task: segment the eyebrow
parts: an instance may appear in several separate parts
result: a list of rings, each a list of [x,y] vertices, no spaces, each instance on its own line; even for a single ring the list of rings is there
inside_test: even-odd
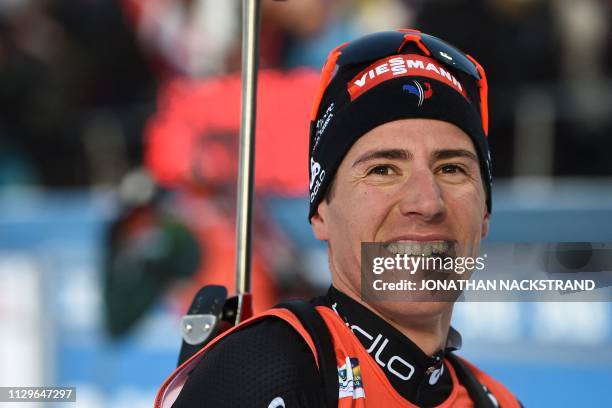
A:
[[[386,159],[405,160],[412,158],[412,155],[409,151],[400,149],[388,149],[384,150],[379,150],[371,151],[367,152],[361,156],[353,163],[352,167],[354,167],[361,163],[371,160],[376,159],[382,158]]]
[[[462,149],[446,149],[440,150],[435,151],[432,155],[432,162],[448,159],[460,157],[468,158],[477,163],[479,163],[479,159],[475,154],[468,150]]]
[[[370,160],[383,158],[383,159],[406,160],[410,160],[413,156],[411,152],[403,149],[387,149],[383,150],[378,150],[366,152],[355,161],[352,166],[353,167],[357,166],[357,165]],[[461,149],[444,149],[442,150],[437,150],[433,152],[431,161],[434,162],[453,158],[462,157],[467,158],[477,163],[479,163],[477,156],[469,150]]]

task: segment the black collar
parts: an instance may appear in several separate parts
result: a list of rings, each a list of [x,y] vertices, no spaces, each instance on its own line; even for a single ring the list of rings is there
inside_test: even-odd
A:
[[[400,395],[412,403],[419,406],[435,406],[441,404],[450,394],[452,390],[452,380],[448,371],[443,362],[444,354],[461,348],[461,335],[451,327],[449,333],[445,349],[439,351],[432,356],[428,356],[413,342],[384,320],[362,305],[332,286],[326,295],[315,300],[316,304],[324,305],[333,309],[347,324],[371,356],[381,367],[391,384]]]

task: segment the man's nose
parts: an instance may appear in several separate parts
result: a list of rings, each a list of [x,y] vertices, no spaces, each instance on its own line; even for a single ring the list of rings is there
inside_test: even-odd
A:
[[[421,218],[425,221],[432,221],[442,216],[446,210],[441,188],[437,181],[435,176],[430,169],[415,169],[410,175],[406,181],[402,189],[402,196],[399,205],[399,209],[402,215]]]

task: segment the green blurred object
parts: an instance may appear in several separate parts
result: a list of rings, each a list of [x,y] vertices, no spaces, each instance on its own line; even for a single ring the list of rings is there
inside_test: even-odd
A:
[[[128,209],[110,226],[107,242],[107,249],[104,261],[105,291],[104,293],[107,327],[112,337],[118,337],[127,333],[149,309],[163,292],[175,281],[192,277],[197,270],[201,259],[201,251],[198,242],[192,233],[181,221],[152,204],[148,204]]]

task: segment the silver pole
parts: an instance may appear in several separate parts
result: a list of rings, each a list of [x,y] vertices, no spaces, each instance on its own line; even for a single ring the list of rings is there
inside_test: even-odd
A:
[[[251,245],[252,237],[251,224],[253,193],[256,108],[258,57],[259,53],[258,46],[259,13],[260,0],[243,0],[242,63],[242,98],[238,172],[237,201],[236,267],[236,291],[241,301],[241,295],[250,292]]]

